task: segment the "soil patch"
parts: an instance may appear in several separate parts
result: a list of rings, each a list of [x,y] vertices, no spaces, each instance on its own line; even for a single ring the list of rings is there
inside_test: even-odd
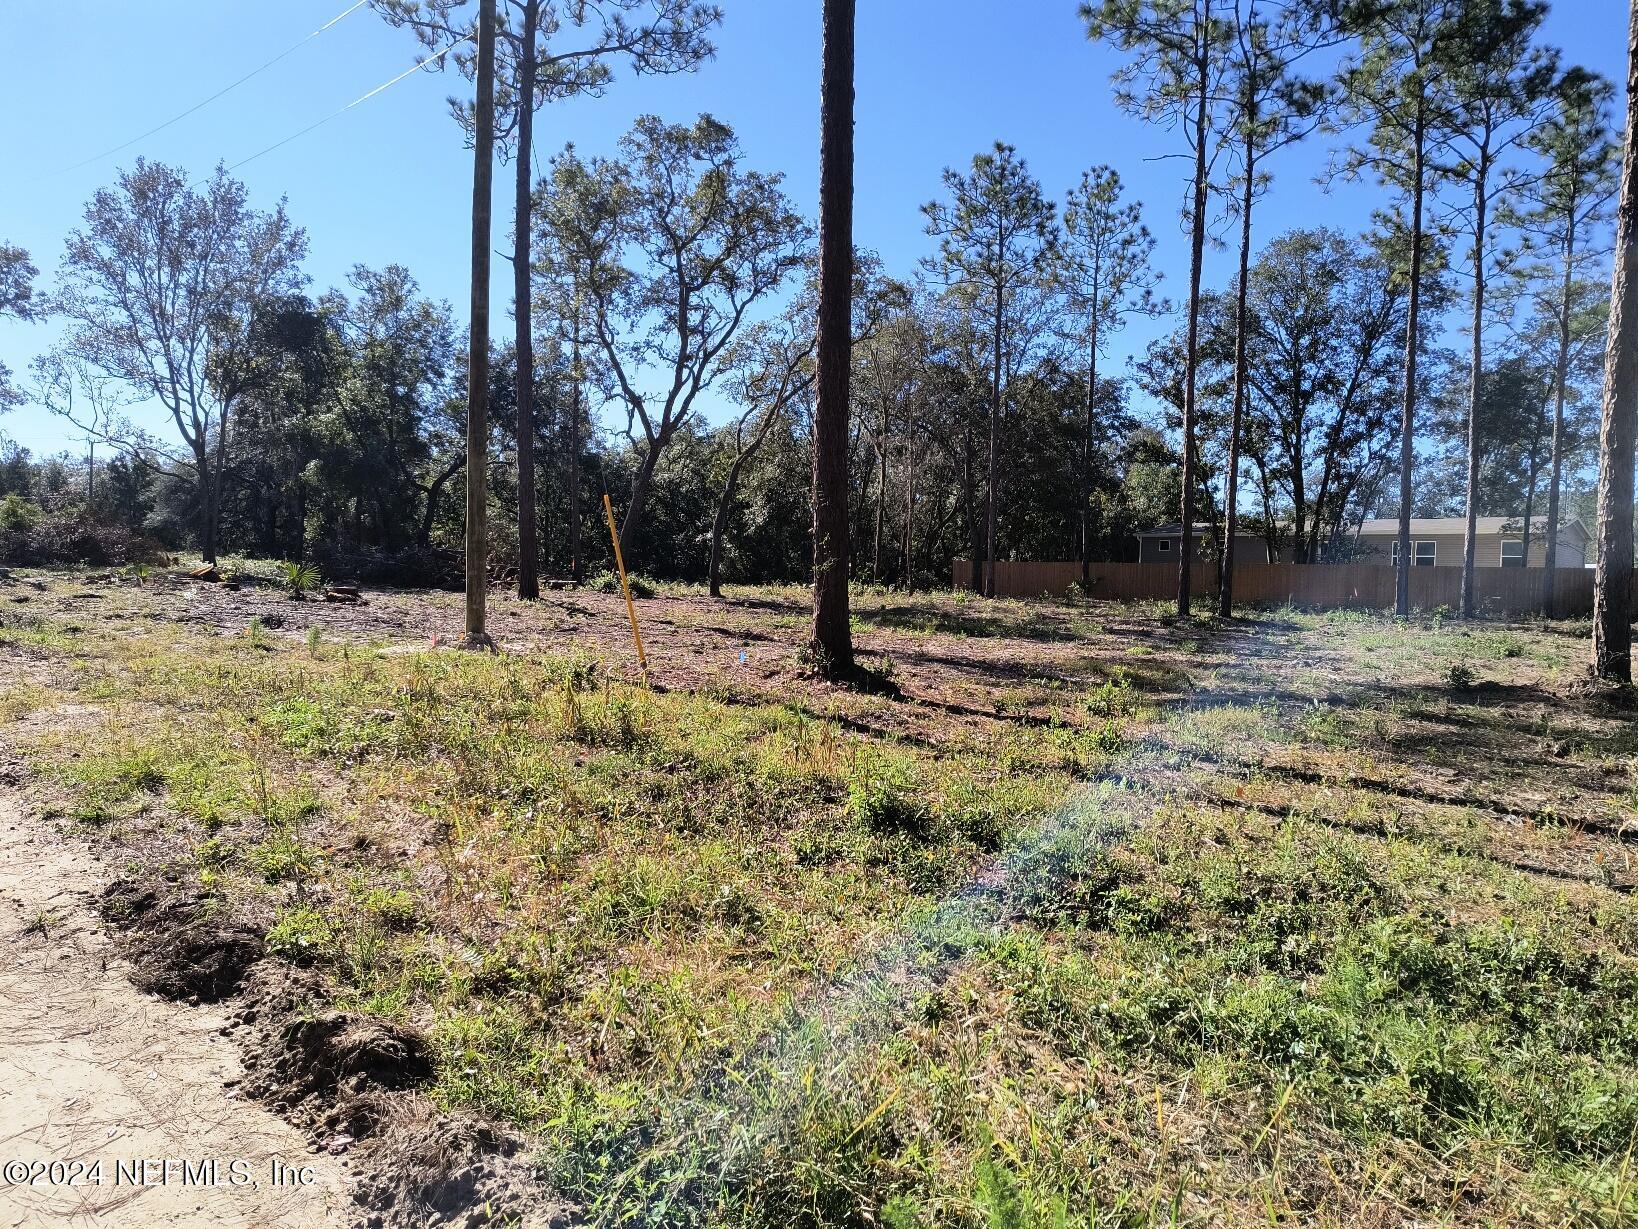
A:
[[[490,1223],[520,1225],[530,1229],[552,1229],[577,1223],[571,1211],[547,1193],[528,1164],[517,1140],[480,1122],[440,1115],[424,1100],[414,1109],[406,1106],[372,1147],[355,1196],[366,1229],[419,1229],[424,1226],[476,1226]]]
[[[117,946],[131,964],[131,979],[138,988],[169,999],[200,1003],[218,1002],[240,986],[248,969],[265,954],[261,932],[242,920],[232,917],[218,898],[154,878],[116,880],[104,893],[98,909],[103,918],[116,926]]]
[[[0,791],[0,939],[8,954],[0,969],[0,1116],[10,1160],[103,1162],[105,1182],[70,1186],[40,1184],[0,1186],[0,1225],[137,1229],[339,1229],[346,1224],[346,1175],[338,1159],[314,1154],[300,1132],[238,1094],[242,1069],[219,1009],[166,1002],[136,991],[96,910],[104,880],[94,857]],[[245,1162],[258,1179],[257,1186],[115,1185],[110,1170],[116,1158],[167,1157]],[[314,1181],[300,1187],[272,1185],[265,1179],[274,1163],[308,1169]]]
[[[331,996],[318,974],[269,959],[250,969],[234,1016],[236,1037],[251,1070],[243,1088],[312,1134],[326,1152],[347,1156],[355,1177],[353,1223],[371,1229],[401,1229],[498,1224],[544,1227],[570,1223],[566,1208],[535,1175],[518,1137],[476,1119],[446,1117],[419,1090],[434,1073],[429,1041],[414,1028],[359,1013],[336,1011],[309,1014],[308,1007]]]

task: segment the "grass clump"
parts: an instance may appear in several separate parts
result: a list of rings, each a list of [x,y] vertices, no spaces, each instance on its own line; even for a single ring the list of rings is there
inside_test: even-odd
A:
[[[586,578],[586,587],[596,592],[608,594],[621,594],[622,590],[619,572],[612,570],[605,570]],[[626,585],[634,599],[645,599],[654,597],[660,588],[656,583],[638,573],[628,571],[626,575]]]
[[[925,799],[914,793],[914,783],[902,765],[882,756],[871,754],[859,754],[847,776],[846,813],[850,819],[875,834],[898,833],[910,836],[928,836],[933,814]]]
[[[337,931],[332,923],[320,909],[307,905],[297,905],[282,912],[267,933],[266,940],[269,950],[300,963],[310,963],[321,959],[331,952],[337,940]]]

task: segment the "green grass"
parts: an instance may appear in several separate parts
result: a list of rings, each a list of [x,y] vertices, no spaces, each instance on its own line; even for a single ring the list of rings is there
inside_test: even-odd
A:
[[[438,1101],[499,1116],[531,1132],[557,1184],[605,1224],[726,1227],[1482,1224],[1615,1225],[1638,1221],[1638,912],[1596,875],[1550,877],[1519,869],[1534,857],[1581,858],[1578,828],[1504,825],[1485,809],[1408,801],[1386,787],[1424,766],[1406,751],[1406,725],[1427,716],[1483,723],[1488,738],[1560,736],[1438,690],[1455,663],[1525,688],[1572,670],[1579,640],[1529,629],[1281,612],[1263,653],[1237,658],[1210,618],[1158,630],[1136,609],[881,596],[857,616],[909,670],[930,634],[1003,641],[1020,657],[1064,639],[1074,673],[1021,671],[927,737],[886,721],[905,701],[818,692],[798,697],[648,691],[619,681],[589,652],[499,657],[206,637],[159,629],[121,637],[6,628],[60,668],[68,697],[102,710],[88,731],[36,734],[26,750],[127,858],[168,857],[224,899],[261,910],[273,950],[330,975],[338,1003],[420,1024],[434,1040]],[[1556,717],[1632,806],[1620,731]],[[1275,762],[1361,783],[1305,786],[1274,771]],[[768,612],[737,605],[724,618],[776,625],[788,601]],[[1196,704],[1167,706],[1194,683]]]

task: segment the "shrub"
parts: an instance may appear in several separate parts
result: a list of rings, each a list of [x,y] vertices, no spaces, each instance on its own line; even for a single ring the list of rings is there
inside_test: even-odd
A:
[[[589,578],[586,582],[587,587],[597,592],[613,594],[621,593],[620,579],[618,573],[612,570],[606,570]],[[654,585],[638,573],[627,572],[627,582],[633,599],[653,597],[655,590]]]
[[[0,499],[0,566],[45,566],[74,564],[98,567],[116,567],[164,561],[165,552],[158,542],[125,527],[88,522],[72,515],[46,515],[31,503],[14,495]]]
[[[11,533],[25,533],[34,529],[43,517],[43,512],[39,506],[17,494],[7,494],[0,502],[0,532]]]
[[[1104,681],[1086,700],[1087,711],[1093,715],[1108,718],[1119,718],[1131,715],[1135,708],[1130,677],[1124,668],[1117,667],[1112,677]]]

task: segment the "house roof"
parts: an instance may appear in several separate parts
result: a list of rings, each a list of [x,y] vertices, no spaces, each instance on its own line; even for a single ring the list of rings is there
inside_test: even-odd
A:
[[[1462,517],[1444,518],[1412,518],[1410,525],[1412,535],[1460,535],[1465,533],[1466,520]],[[1495,535],[1521,533],[1523,525],[1523,517],[1482,516],[1475,519],[1478,534]],[[1396,536],[1399,524],[1397,517],[1363,520],[1359,530],[1361,536]],[[1182,523],[1168,523],[1137,532],[1137,538],[1179,537],[1182,532]],[[1572,518],[1562,522],[1560,528],[1561,540],[1567,536],[1590,540],[1591,536],[1579,520]],[[1532,534],[1545,534],[1547,520],[1546,516],[1534,516],[1532,520]],[[1199,522],[1192,527],[1195,535],[1211,534],[1214,530],[1209,522]],[[1242,525],[1239,532],[1242,537],[1259,536]]]
[[[1411,534],[1444,535],[1465,534],[1466,520],[1462,517],[1444,518],[1411,518],[1410,528]],[[1476,531],[1481,534],[1522,533],[1523,517],[1480,516],[1476,518]],[[1392,536],[1398,533],[1399,522],[1397,518],[1366,519],[1358,530],[1361,536]],[[1585,528],[1576,518],[1561,523],[1560,530],[1561,537],[1578,533],[1583,537],[1589,537]],[[1547,524],[1546,516],[1532,517],[1531,533],[1545,533]]]
[[[1183,525],[1179,522],[1161,525],[1137,532],[1136,537],[1168,537],[1181,536]],[[1211,525],[1208,523],[1203,522],[1194,524],[1193,529],[1194,534],[1211,533]]]
[[[1139,531],[1134,535],[1139,538],[1162,537],[1180,537],[1182,530],[1181,523],[1172,523]],[[1258,529],[1249,528],[1243,519],[1237,530],[1237,536],[1243,538],[1261,537]],[[1215,532],[1213,526],[1208,522],[1199,522],[1192,527],[1194,536],[1210,535]]]

